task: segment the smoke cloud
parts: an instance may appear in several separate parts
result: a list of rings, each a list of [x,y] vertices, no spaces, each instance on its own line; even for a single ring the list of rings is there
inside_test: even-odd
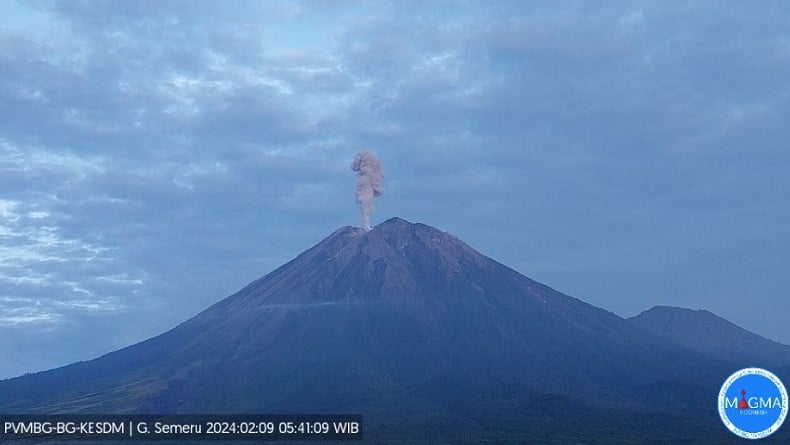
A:
[[[375,198],[383,194],[383,188],[382,183],[384,175],[381,166],[380,159],[372,152],[366,150],[357,153],[351,166],[352,171],[357,172],[358,178],[355,191],[356,195],[356,201],[359,203],[362,216],[362,226],[367,232],[373,228],[370,222],[370,217],[374,207]]]

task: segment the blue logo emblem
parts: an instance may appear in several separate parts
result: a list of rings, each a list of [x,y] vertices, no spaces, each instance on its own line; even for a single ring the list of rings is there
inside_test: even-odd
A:
[[[769,371],[759,368],[746,368],[732,374],[724,383],[720,391],[718,399],[718,410],[722,421],[729,430],[738,436],[747,439],[760,439],[768,436],[777,431],[781,426],[788,414],[788,393],[780,379]]]

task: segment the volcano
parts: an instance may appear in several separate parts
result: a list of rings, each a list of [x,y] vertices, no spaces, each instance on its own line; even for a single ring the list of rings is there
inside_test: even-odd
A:
[[[690,443],[729,439],[716,416],[715,401],[719,385],[738,365],[726,357],[712,357],[530,279],[480,253],[451,234],[394,217],[369,231],[345,226],[284,265],[166,333],[96,359],[0,382],[0,411],[10,413],[361,413],[365,417],[366,439],[373,443],[404,442],[446,443],[555,440],[590,443],[647,443],[681,438]]]

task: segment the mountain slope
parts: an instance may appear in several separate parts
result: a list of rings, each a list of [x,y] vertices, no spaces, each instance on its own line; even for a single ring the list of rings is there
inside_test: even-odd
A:
[[[750,365],[766,367],[775,366],[790,367],[790,347],[770,340],[748,331],[706,310],[694,310],[674,307],[656,306],[628,320],[631,325],[644,331],[667,338],[680,345],[703,354],[740,363],[745,367]]]
[[[494,433],[507,426],[511,438],[539,429],[571,438],[603,433],[600,425],[619,421],[618,428],[633,435],[677,434],[695,424],[699,434],[717,434],[721,428],[712,411],[690,421],[677,414],[677,409],[705,409],[733,365],[725,360],[713,360],[632,325],[618,316],[542,285],[483,255],[451,235],[428,226],[393,218],[369,231],[344,226],[285,265],[164,334],[91,361],[0,382],[0,412],[133,412],[137,413],[262,412],[363,412],[374,436],[400,437],[412,427],[427,431],[442,430],[456,439]],[[623,413],[645,418],[645,424],[622,423]]]

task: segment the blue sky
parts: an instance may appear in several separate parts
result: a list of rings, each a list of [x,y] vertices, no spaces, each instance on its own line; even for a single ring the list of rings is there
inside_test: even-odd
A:
[[[790,125],[790,5],[786,2],[415,2],[3,1],[0,27],[0,378],[88,359],[163,332],[305,250],[340,226],[359,223],[349,163],[360,148],[373,149],[384,162],[386,194],[378,201],[374,223],[395,215],[450,231],[484,253],[541,282],[626,317],[658,304],[708,309],[752,331],[789,344],[790,185]]]

